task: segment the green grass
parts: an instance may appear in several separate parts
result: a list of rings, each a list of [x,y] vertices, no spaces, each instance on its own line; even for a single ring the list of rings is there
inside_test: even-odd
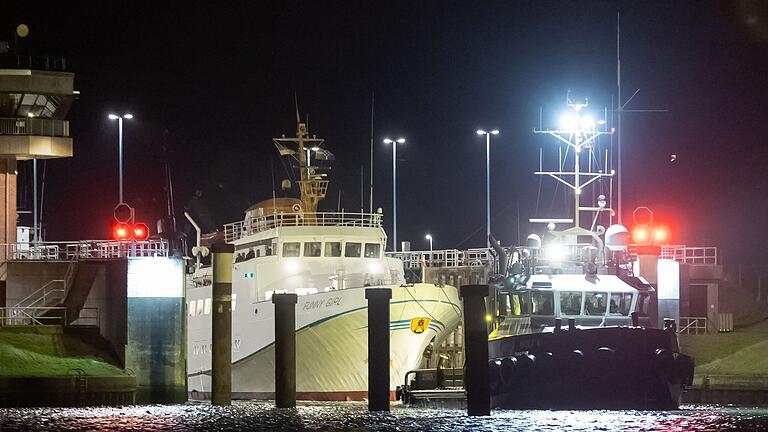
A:
[[[696,374],[748,375],[763,375],[768,374],[768,320],[763,322],[728,333],[724,333],[704,335],[680,335],[681,351],[694,357],[696,364]]]
[[[69,335],[55,334],[43,334],[0,331],[0,376],[28,376],[32,377],[51,376],[67,376],[77,373],[72,369],[80,369],[90,376],[123,375],[123,371],[92,354],[94,350],[85,345],[78,339]]]

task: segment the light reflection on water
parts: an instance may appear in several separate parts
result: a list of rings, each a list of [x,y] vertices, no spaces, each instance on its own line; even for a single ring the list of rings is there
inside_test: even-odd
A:
[[[489,431],[512,430],[567,431],[720,431],[725,430],[768,431],[768,408],[745,408],[695,405],[686,406],[684,410],[665,412],[637,411],[494,411],[490,417],[469,418],[462,409],[413,409],[393,405],[391,413],[367,413],[367,404],[359,402],[300,402],[296,409],[276,409],[271,402],[237,401],[231,407],[214,407],[207,403],[191,402],[185,405],[171,406],[156,405],[115,408],[66,408],[0,409],[0,431],[15,430],[31,431],[120,430],[165,431],[195,430],[346,431],[368,430],[377,431]]]

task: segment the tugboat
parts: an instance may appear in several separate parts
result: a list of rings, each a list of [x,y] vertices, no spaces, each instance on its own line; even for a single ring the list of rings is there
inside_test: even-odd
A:
[[[533,130],[538,133],[554,136],[562,145],[558,170],[544,171],[542,161],[536,174],[554,178],[573,192],[573,219],[531,219],[548,225],[545,241],[537,234],[529,235],[525,246],[502,248],[491,236],[491,244],[496,254],[497,270],[489,279],[488,316],[489,325],[488,366],[492,408],[509,409],[678,409],[683,391],[693,380],[693,359],[679,351],[675,320],[665,319],[659,329],[655,288],[633,274],[632,260],[628,252],[628,229],[612,222],[614,213],[604,195],[603,180],[612,178],[616,172],[608,169],[608,154],[598,147],[600,136],[610,134],[602,121],[597,122],[582,112],[588,103],[574,103],[568,94],[569,110],[557,130]],[[418,404],[426,371],[414,371],[415,381],[406,381],[402,394],[405,402]],[[583,206],[580,201],[589,192],[596,196],[596,206]],[[589,229],[581,227],[579,216],[584,212],[592,213]],[[562,171],[567,161],[573,164],[573,171]],[[557,224],[573,224],[567,228],[558,230]],[[581,170],[581,162],[587,160],[587,170]],[[441,371],[437,376],[450,376],[449,371]],[[609,228],[599,225],[601,221],[609,222]],[[434,387],[442,387],[438,379]]]

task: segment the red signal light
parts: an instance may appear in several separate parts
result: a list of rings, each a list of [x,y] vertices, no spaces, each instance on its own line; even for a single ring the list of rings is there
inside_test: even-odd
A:
[[[669,230],[664,227],[657,227],[654,231],[654,242],[658,244],[664,244],[668,243],[670,235]]]
[[[133,226],[132,235],[135,240],[147,240],[149,236],[149,230],[148,226],[144,223],[138,223]]]
[[[648,230],[645,226],[641,226],[635,228],[632,232],[632,240],[637,244],[645,244],[650,240],[650,236]]]
[[[127,224],[123,223],[117,223],[113,228],[113,238],[118,241],[122,241],[127,240],[131,237],[131,229]]]

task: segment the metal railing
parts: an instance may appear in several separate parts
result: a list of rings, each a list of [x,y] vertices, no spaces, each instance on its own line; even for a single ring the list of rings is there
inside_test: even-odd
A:
[[[682,245],[663,245],[661,251],[660,257],[666,259],[672,259],[681,263],[694,264],[708,264],[710,265],[719,263],[717,247],[693,247]]]
[[[21,326],[30,325],[34,326],[41,325],[66,325],[66,307],[6,307],[0,309],[0,326]]]
[[[60,137],[70,137],[69,126],[69,121],[65,120],[37,118],[21,117],[19,118],[0,118],[0,135],[34,135]]]
[[[15,69],[29,69],[53,71],[65,71],[67,70],[65,57],[59,56],[38,56],[14,54],[4,54],[0,56],[0,68]]]
[[[48,300],[55,299],[59,301],[63,300],[66,287],[66,279],[55,279],[48,282],[15,304],[13,307],[20,308],[37,307],[49,305]]]
[[[680,317],[680,327],[678,333],[681,334],[692,334],[696,335],[701,334],[707,334],[707,317]]]
[[[486,266],[493,262],[493,256],[488,248],[477,248],[476,249],[460,250],[455,249],[428,251],[387,252],[386,256],[402,260],[405,268],[419,268],[425,265],[429,267],[447,267]]]
[[[380,228],[382,224],[382,215],[378,213],[357,213],[335,212],[318,212],[316,213],[278,213],[256,217],[248,217],[243,221],[226,224],[224,226],[225,242],[231,242],[252,234],[280,227],[311,226],[334,226],[357,227],[369,227]]]
[[[131,257],[168,257],[168,240],[124,241],[96,240],[83,240],[71,242],[46,242],[12,243],[0,244],[0,261],[19,260],[56,260],[71,261],[85,259],[107,259]]]

